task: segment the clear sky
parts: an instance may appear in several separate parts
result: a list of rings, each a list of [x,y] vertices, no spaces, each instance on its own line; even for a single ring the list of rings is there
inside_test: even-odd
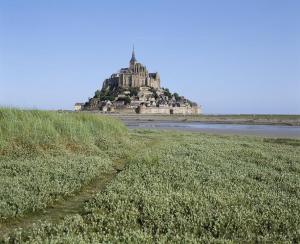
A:
[[[204,113],[269,113],[300,114],[300,0],[208,0],[204,1],[198,0],[153,0],[149,1],[117,0],[102,1],[90,0],[54,0],[50,1],[30,0],[0,0],[0,105],[46,109],[72,109],[75,102],[83,102],[93,96],[95,89],[102,87],[102,81],[120,68],[128,66],[132,47],[134,42],[138,61],[146,65],[150,72],[160,72],[162,85],[203,105]]]

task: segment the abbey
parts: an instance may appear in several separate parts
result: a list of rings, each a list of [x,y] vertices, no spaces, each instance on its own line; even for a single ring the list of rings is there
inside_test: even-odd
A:
[[[135,54],[134,48],[133,47],[132,56],[129,63],[129,67],[127,68],[121,68],[119,72],[117,73],[112,74],[110,78],[104,80],[103,84],[103,88],[105,89],[107,88],[112,89],[118,87],[124,88],[137,87],[144,87],[144,86],[156,88],[160,88],[160,77],[158,73],[149,73],[146,67],[140,63],[138,63],[136,59]]]
[[[172,93],[166,88],[162,88],[159,73],[149,73],[146,66],[136,61],[134,48],[133,47],[132,55],[129,63],[129,67],[125,68],[121,68],[118,72],[111,75],[110,78],[104,80],[103,84],[101,89],[96,90],[94,97],[90,98],[86,103],[76,103],[74,107],[76,111],[82,110],[120,113],[158,114],[197,114],[201,113],[201,107],[183,96],[181,96],[177,93]]]

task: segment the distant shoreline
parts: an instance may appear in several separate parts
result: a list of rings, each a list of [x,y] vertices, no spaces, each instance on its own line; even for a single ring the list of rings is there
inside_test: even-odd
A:
[[[238,124],[261,125],[272,125],[295,126],[300,126],[300,115],[238,115],[154,115],[131,114],[103,113],[98,113],[105,115],[114,117],[119,119],[123,121],[128,121],[149,122],[153,121],[158,122],[192,122],[228,124]],[[97,113],[96,111],[92,113]]]

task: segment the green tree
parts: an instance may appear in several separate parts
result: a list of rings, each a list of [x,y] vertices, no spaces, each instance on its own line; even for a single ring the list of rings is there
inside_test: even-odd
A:
[[[129,87],[130,95],[131,96],[137,96],[138,94],[138,92],[139,88],[135,87],[131,87],[130,89]]]
[[[100,98],[101,96],[101,91],[100,90],[96,90],[94,97],[95,98]]]
[[[164,91],[164,95],[168,97],[169,99],[172,98],[172,95],[167,87],[166,89],[165,87]]]
[[[125,96],[127,97],[120,97],[119,96],[118,101],[124,101],[124,103],[125,105],[130,104],[131,100],[129,96]]]
[[[107,100],[114,101],[115,99],[115,97],[111,95],[104,95],[106,96],[101,96],[100,100],[103,101]]]
[[[180,97],[178,93],[174,93],[173,96],[174,96],[176,101],[179,101],[180,99]]]

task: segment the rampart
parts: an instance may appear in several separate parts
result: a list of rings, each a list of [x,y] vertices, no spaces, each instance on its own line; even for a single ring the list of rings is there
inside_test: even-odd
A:
[[[160,107],[149,107],[141,106],[137,108],[137,113],[142,114],[181,114],[185,115],[200,114],[201,112],[201,107]]]

